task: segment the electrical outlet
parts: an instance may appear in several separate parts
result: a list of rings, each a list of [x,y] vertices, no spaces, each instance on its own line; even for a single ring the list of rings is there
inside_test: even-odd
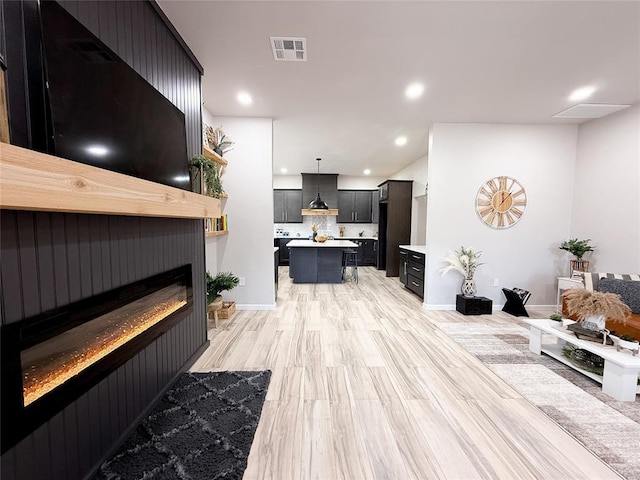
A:
[[[494,287],[498,287],[499,285],[499,279],[497,278],[495,278],[493,284]]]
[[[245,284],[245,277],[239,277],[239,284],[240,286],[244,286]]]

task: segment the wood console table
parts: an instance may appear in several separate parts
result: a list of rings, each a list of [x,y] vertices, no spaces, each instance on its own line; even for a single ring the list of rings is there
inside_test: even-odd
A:
[[[602,384],[602,391],[619,401],[635,401],[636,394],[640,392],[640,387],[637,383],[640,370],[640,357],[633,357],[629,351],[616,352],[616,346],[604,346],[599,343],[578,339],[573,333],[569,331],[558,322],[546,319],[526,319],[522,321],[530,326],[529,350],[537,354],[544,353]],[[564,342],[568,343],[598,355],[604,359],[604,371],[602,376],[581,369],[569,361],[562,353]],[[549,334],[556,338],[556,343],[543,343],[543,334]]]

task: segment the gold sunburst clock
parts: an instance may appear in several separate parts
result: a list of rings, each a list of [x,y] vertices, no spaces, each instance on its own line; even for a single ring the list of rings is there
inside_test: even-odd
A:
[[[493,228],[500,229],[508,228],[516,224],[522,217],[525,211],[527,203],[527,199],[525,189],[516,179],[506,176],[498,176],[488,180],[480,187],[476,196],[476,210],[479,217],[485,224]]]

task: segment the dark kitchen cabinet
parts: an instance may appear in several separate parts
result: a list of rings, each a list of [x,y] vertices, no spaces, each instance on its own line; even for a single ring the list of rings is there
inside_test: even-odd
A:
[[[337,219],[337,223],[372,223],[372,196],[371,191],[355,190],[338,190],[338,207],[339,213]]]
[[[289,266],[289,250],[285,245],[293,239],[291,238],[280,238],[276,240],[278,240],[279,254],[279,266]]]
[[[363,260],[362,264],[366,266],[376,266],[377,256],[377,244],[378,244],[377,240],[369,239],[363,241],[363,247],[362,245],[363,255]]]
[[[399,277],[404,286],[424,299],[425,256],[423,253],[417,252],[410,250],[399,248]]]
[[[301,211],[303,207],[302,196],[302,190],[274,190],[274,223],[302,223],[303,219]]]
[[[399,268],[399,280],[406,288],[408,280],[408,251],[404,249],[400,249],[399,252],[400,259]]]
[[[392,277],[399,276],[400,259],[399,254],[399,245],[410,245],[411,227],[412,181],[396,180],[389,180],[379,185],[378,255],[377,268],[381,270],[386,270],[386,277]]]
[[[377,256],[377,241],[373,239],[351,239],[354,243],[358,244],[358,265],[363,266],[376,266]]]
[[[375,190],[371,192],[372,198],[372,216],[371,223],[375,223],[375,224],[379,223],[379,194],[378,190]]]

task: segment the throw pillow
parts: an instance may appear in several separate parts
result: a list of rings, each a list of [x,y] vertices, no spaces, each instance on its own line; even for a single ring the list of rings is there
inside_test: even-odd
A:
[[[599,280],[598,289],[602,292],[610,292],[620,295],[621,300],[630,308],[633,313],[640,313],[640,282],[636,281],[608,278],[604,277]]]

